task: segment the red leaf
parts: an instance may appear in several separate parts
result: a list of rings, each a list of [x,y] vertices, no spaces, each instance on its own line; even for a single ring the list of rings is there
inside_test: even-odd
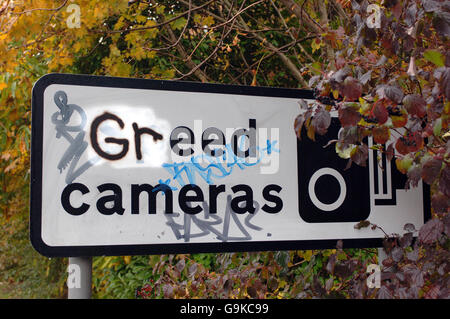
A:
[[[384,126],[378,126],[380,127],[375,127],[372,132],[375,143],[380,144],[384,144],[388,141],[390,137],[390,133],[388,128]]]
[[[380,100],[379,100],[374,104],[372,112],[379,124],[384,124],[387,120],[389,115],[385,105],[385,101],[386,100],[382,99]]]
[[[395,148],[400,154],[405,155],[409,153],[409,149],[407,145],[406,144],[406,139],[402,137],[400,137],[395,144]]]
[[[350,76],[348,76],[344,81],[340,89],[340,94],[345,97],[347,101],[354,101],[358,99],[361,96],[362,92],[362,86],[358,80]]]
[[[351,106],[341,106],[338,111],[338,116],[341,123],[342,127],[352,126],[356,126],[359,121],[360,121],[361,117],[360,113],[358,111],[355,107]]]
[[[400,154],[405,155],[412,152],[415,152],[423,148],[424,141],[420,132],[411,132],[413,133],[408,133],[404,136],[399,138],[398,139],[395,146],[396,149]]]
[[[402,114],[400,115],[392,115],[391,117],[393,125],[397,128],[405,126],[408,120],[408,116],[405,111],[403,110]],[[405,113],[403,113],[404,111]]]
[[[417,117],[422,117],[426,115],[426,106],[427,104],[425,100],[420,95],[414,94],[410,94],[406,96],[405,96],[403,100],[403,104],[409,114],[419,116]]]
[[[414,132],[409,134],[408,133],[407,137],[409,141],[409,148],[410,152],[415,152],[423,148],[424,142],[422,136],[420,132]]]

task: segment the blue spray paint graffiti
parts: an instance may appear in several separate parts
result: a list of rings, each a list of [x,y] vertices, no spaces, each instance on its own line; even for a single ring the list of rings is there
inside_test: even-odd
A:
[[[181,187],[187,184],[197,184],[196,176],[198,176],[209,184],[213,184],[215,179],[222,179],[232,174],[236,167],[242,170],[248,167],[257,165],[262,161],[265,156],[269,155],[273,152],[280,153],[279,149],[275,147],[278,141],[273,141],[267,140],[265,148],[255,147],[259,155],[254,163],[246,162],[245,158],[237,157],[232,150],[230,144],[226,144],[224,154],[221,160],[204,154],[195,156],[192,156],[190,160],[183,162],[165,163],[161,166],[171,175],[171,178],[164,180],[160,179],[158,183],[167,185],[173,190],[177,190],[177,187],[170,185],[172,181],[176,181]],[[156,187],[153,191],[161,190],[161,187]],[[206,162],[206,167],[200,164]]]

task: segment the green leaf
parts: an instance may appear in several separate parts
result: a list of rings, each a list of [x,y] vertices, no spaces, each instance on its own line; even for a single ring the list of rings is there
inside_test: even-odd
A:
[[[180,30],[183,29],[187,21],[184,17],[182,17],[176,20],[171,24],[172,28],[176,30]]]
[[[442,118],[438,118],[435,123],[433,129],[433,133],[435,136],[439,136],[441,132],[442,128]]]
[[[156,13],[159,14],[160,14],[164,13],[165,7],[164,5],[158,5],[156,9]]]
[[[443,56],[439,51],[435,50],[426,50],[423,55],[425,59],[439,67],[443,67],[445,65]]]

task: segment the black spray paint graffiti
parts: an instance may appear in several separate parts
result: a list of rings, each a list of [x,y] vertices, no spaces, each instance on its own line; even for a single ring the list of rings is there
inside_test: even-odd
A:
[[[189,242],[191,238],[197,238],[209,235],[211,233],[217,236],[217,239],[223,242],[232,241],[247,241],[252,240],[252,237],[245,227],[246,226],[257,231],[261,231],[262,228],[251,223],[250,220],[255,217],[259,209],[259,205],[255,200],[253,203],[256,211],[252,214],[248,214],[245,219],[243,225],[238,217],[238,215],[232,211],[231,204],[232,195],[228,195],[227,200],[224,219],[223,219],[215,214],[210,214],[207,202],[203,202],[204,219],[197,218],[197,215],[184,214],[183,223],[177,223],[174,219],[174,217],[179,217],[180,213],[164,214],[167,220],[166,224],[170,227],[177,240],[184,239],[185,242]],[[231,220],[233,220],[235,224],[244,236],[229,236],[229,233]],[[191,230],[192,222],[202,231],[196,233],[192,233]],[[222,230],[219,230],[220,225],[222,225]]]
[[[56,132],[56,138],[64,137],[70,144],[60,160],[57,167],[61,173],[70,163],[65,179],[66,184],[70,184],[90,167],[94,165],[100,158],[98,157],[92,158],[76,169],[78,162],[87,148],[88,144],[84,139],[86,134],[84,130],[87,120],[86,114],[82,108],[75,104],[68,104],[67,94],[63,91],[57,91],[54,96],[54,101],[60,111],[54,113],[51,118],[52,122],[55,126]],[[81,123],[78,125],[68,125],[75,110],[78,113],[81,119]],[[75,138],[68,132],[78,132]]]

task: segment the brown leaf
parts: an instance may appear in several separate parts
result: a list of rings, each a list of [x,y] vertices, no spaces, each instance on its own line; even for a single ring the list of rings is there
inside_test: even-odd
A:
[[[436,12],[433,17],[432,24],[436,31],[441,37],[445,38],[450,36],[450,13],[445,11],[439,11],[441,12]]]
[[[362,144],[364,145],[357,146],[352,150],[351,155],[351,160],[357,164],[358,165],[364,167],[366,166],[368,157],[368,147],[366,144]]]
[[[421,178],[422,169],[420,165],[413,165],[408,169],[407,176],[408,178],[407,183],[413,187],[417,187],[419,182]]]
[[[301,140],[301,137],[302,129],[306,121],[310,120],[311,114],[312,113],[311,110],[309,110],[305,112],[298,115],[295,120],[294,125],[294,129],[296,133],[297,137],[297,138]]]
[[[367,220],[365,220],[358,222],[355,226],[354,224],[354,228],[357,229],[365,228],[369,227],[371,223]]]
[[[439,189],[442,193],[448,197],[450,197],[450,166],[447,164],[442,171],[439,180]]]
[[[186,260],[182,259],[181,260],[177,262],[176,266],[175,266],[177,270],[181,273],[183,270],[185,266],[185,261]]]
[[[394,143],[391,143],[387,146],[386,151],[386,157],[388,161],[391,161],[393,158],[395,154],[394,147]]]
[[[391,252],[392,260],[393,258],[394,262],[399,262],[403,257],[403,249],[399,247],[394,247]]]
[[[166,298],[173,298],[174,294],[174,290],[172,286],[168,284],[165,284],[163,287],[163,291],[165,299]]]
[[[444,226],[442,222],[438,219],[431,219],[419,229],[419,241],[425,244],[431,244],[438,240],[440,238],[442,231],[443,233]]]
[[[436,213],[440,214],[444,214],[448,212],[450,207],[450,199],[445,195],[439,192],[439,193],[433,195],[431,201],[431,205],[435,212]]]
[[[330,113],[321,107],[319,107],[313,117],[311,121],[311,125],[313,126],[316,133],[320,135],[325,135],[331,123],[331,117]]]
[[[402,101],[404,95],[402,90],[399,87],[395,86],[389,85],[385,87],[384,88],[384,93],[386,97],[397,104],[400,104]]]
[[[431,185],[437,178],[439,174],[442,167],[442,160],[434,158],[433,158],[429,160],[424,164],[423,163],[422,174],[422,178],[427,184]]]

